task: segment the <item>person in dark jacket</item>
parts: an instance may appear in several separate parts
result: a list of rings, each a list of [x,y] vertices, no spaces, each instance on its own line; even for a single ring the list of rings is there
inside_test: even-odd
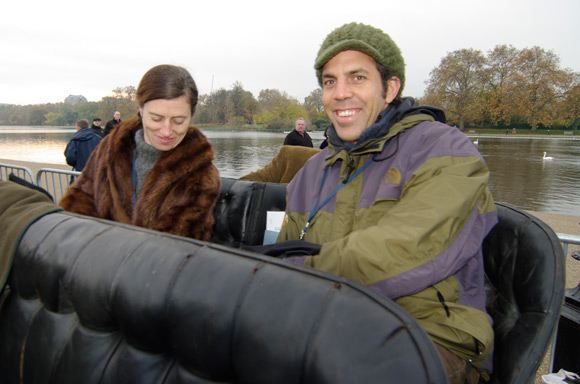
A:
[[[105,136],[111,133],[116,126],[121,122],[121,116],[119,111],[115,111],[114,114],[114,118],[106,123],[106,125],[104,131],[104,136]]]
[[[91,154],[103,138],[99,134],[89,127],[89,122],[85,119],[80,119],[76,124],[77,131],[67,145],[64,154],[65,155],[67,164],[72,166],[74,171],[78,171],[81,172],[84,168]]]
[[[295,129],[290,132],[286,137],[284,141],[284,145],[304,146],[305,147],[313,148],[313,144],[311,138],[306,131],[306,121],[302,118],[298,118],[295,123]]]
[[[98,134],[102,137],[104,137],[104,131],[102,127],[101,126],[101,119],[97,117],[93,119],[93,124],[92,122],[91,128],[94,132]]]

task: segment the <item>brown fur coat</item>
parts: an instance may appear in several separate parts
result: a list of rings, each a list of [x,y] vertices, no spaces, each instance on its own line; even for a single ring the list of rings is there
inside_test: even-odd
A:
[[[82,173],[70,187],[59,204],[65,210],[95,217],[107,219],[183,236],[204,240],[210,239],[214,222],[213,209],[219,195],[221,182],[217,168],[213,165],[214,151],[207,139],[196,127],[190,127],[187,134],[181,143],[173,149],[162,153],[145,179],[133,207],[133,196],[134,192],[132,179],[133,159],[136,146],[135,133],[142,128],[140,118],[135,117],[121,123],[111,134],[105,137],[92,154]]]

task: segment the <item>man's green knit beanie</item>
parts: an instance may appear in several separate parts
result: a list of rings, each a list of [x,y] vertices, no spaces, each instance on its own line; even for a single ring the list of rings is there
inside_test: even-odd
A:
[[[314,65],[319,84],[322,85],[322,69],[325,64],[336,55],[342,51],[349,50],[356,50],[371,56],[375,61],[381,64],[388,70],[391,75],[396,76],[400,79],[401,83],[400,93],[402,92],[405,82],[405,67],[404,60],[398,47],[392,40],[389,35],[378,29],[368,25],[353,22],[342,26],[332,31],[325,39],[320,48]]]

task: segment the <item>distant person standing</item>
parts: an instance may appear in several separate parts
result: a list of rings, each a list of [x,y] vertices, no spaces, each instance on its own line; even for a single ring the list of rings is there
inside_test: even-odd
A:
[[[104,134],[105,136],[112,132],[112,131],[121,121],[121,116],[119,111],[115,111],[114,114],[114,118],[106,123],[105,129],[104,130]]]
[[[286,137],[284,141],[284,145],[302,146],[307,147],[313,148],[313,144],[311,138],[306,131],[306,121],[302,118],[298,118],[295,123],[295,127]]]
[[[76,127],[77,131],[73,136],[67,145],[64,154],[65,155],[67,164],[73,167],[73,170],[81,172],[84,168],[91,154],[103,138],[99,134],[89,127],[89,123],[87,119],[82,119],[76,122]]]
[[[91,126],[91,130],[98,134],[102,137],[104,137],[104,132],[102,127],[101,126],[101,119],[97,117],[93,119],[93,122]]]

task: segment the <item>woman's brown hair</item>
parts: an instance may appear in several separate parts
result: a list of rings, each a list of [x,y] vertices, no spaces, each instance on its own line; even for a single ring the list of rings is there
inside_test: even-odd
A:
[[[158,65],[147,71],[141,80],[136,93],[137,103],[141,107],[150,100],[163,99],[167,100],[185,96],[191,107],[191,113],[193,117],[198,100],[198,91],[195,82],[189,72],[184,68],[172,65]]]

